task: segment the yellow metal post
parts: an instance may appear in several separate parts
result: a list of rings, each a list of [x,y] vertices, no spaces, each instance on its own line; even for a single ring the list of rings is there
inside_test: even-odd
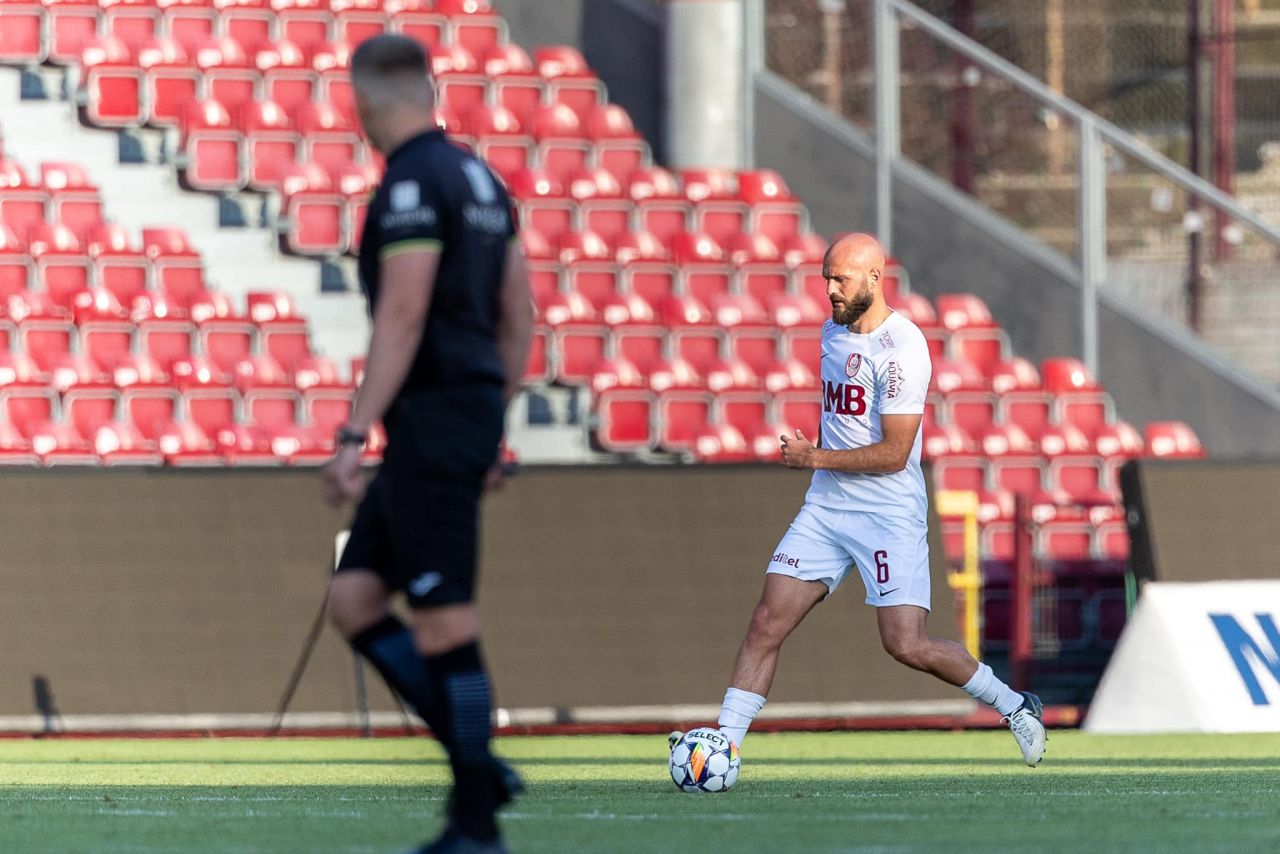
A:
[[[962,571],[950,573],[948,579],[951,589],[962,591],[963,599],[964,646],[976,658],[980,658],[981,621],[980,616],[982,582],[979,561],[978,534],[978,515],[979,501],[977,493],[970,491],[942,490],[934,494],[936,510],[940,516],[964,517],[964,552]]]

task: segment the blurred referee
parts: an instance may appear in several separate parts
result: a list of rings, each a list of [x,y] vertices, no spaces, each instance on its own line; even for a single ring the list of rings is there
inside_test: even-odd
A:
[[[449,142],[433,121],[434,89],[423,48],[407,37],[387,35],[364,41],[352,55],[351,72],[359,115],[368,141],[387,156],[386,176],[371,202],[360,247],[359,270],[372,313],[373,329],[365,375],[356,394],[350,419],[338,432],[339,451],[324,471],[325,495],[336,505],[361,498],[330,591],[330,620],[428,725],[447,751],[455,780],[443,834],[422,852],[504,852],[494,813],[520,789],[518,776],[490,753],[490,684],[481,654],[475,593],[479,502],[486,483],[500,478],[496,465],[506,404],[516,388],[527,358],[532,317],[529,290],[508,195],[483,162]],[[382,468],[366,488],[359,455],[370,429],[382,419],[389,439]],[[403,591],[413,614],[408,628],[390,612],[389,598]]]

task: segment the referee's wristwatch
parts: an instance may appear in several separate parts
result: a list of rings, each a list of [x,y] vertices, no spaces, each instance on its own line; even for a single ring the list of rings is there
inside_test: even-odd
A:
[[[337,429],[335,439],[338,447],[354,446],[362,448],[367,442],[367,433],[358,431],[348,426],[344,425]]]

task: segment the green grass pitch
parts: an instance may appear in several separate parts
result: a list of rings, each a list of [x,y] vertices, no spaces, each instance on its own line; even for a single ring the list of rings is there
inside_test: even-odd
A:
[[[665,737],[504,738],[497,748],[519,766],[530,785],[527,795],[506,814],[505,825],[513,852],[681,852],[1062,851],[1280,851],[1280,736],[1100,737],[1057,730],[1041,768],[1026,769],[1006,732],[806,734],[754,734],[745,745],[743,775],[734,791],[716,796],[678,793],[667,777]],[[73,740],[0,742],[0,851],[18,852],[394,852],[410,848],[438,830],[447,770],[435,745],[421,739],[337,740]]]

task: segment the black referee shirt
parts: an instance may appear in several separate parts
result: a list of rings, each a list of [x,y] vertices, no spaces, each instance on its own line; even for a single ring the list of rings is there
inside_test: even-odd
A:
[[[385,178],[371,201],[360,246],[359,268],[361,283],[372,310],[377,307],[383,262],[399,252],[430,247],[442,253],[423,338],[400,395],[424,390],[479,384],[502,384],[505,380],[496,342],[500,292],[508,243],[516,234],[511,204],[506,191],[483,162],[449,142],[441,131],[433,130],[409,139],[388,156]]]

